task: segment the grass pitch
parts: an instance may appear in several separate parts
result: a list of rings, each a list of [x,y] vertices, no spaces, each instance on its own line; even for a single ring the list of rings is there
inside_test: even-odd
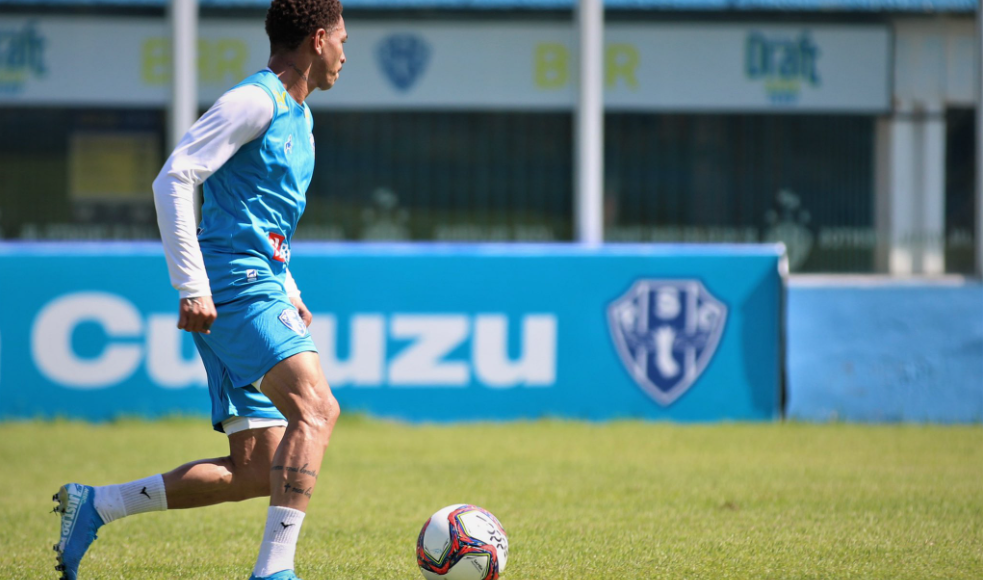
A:
[[[419,579],[413,550],[419,529],[432,512],[450,503],[476,503],[498,515],[510,537],[511,551],[504,580],[571,579],[983,579],[983,427],[807,425],[795,424],[684,426],[630,422],[606,424],[555,422],[453,426],[411,426],[344,417],[336,430],[301,536],[297,570],[305,580]],[[164,471],[190,459],[226,455],[226,441],[198,419],[152,423],[122,422],[98,426],[63,422],[0,425],[0,579],[53,578],[58,522],[49,496],[65,481],[98,485],[121,482]],[[143,514],[105,526],[81,568],[82,579],[247,579],[265,523],[265,499],[196,510]]]

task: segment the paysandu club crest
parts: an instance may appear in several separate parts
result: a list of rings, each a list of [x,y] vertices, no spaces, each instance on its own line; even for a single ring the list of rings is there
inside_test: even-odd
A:
[[[704,371],[714,355],[723,333],[727,317],[727,306],[711,294],[699,280],[673,279],[642,279],[635,282],[628,291],[608,306],[608,322],[615,346],[623,365],[641,389],[660,405],[667,406],[673,403],[693,385]]]
[[[420,35],[405,33],[391,35],[383,39],[376,47],[376,57],[380,67],[393,87],[402,92],[408,92],[424,73],[430,60],[432,50],[430,44]]]

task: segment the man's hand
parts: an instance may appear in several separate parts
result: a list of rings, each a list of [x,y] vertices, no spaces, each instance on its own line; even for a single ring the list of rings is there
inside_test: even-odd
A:
[[[210,296],[204,296],[181,299],[179,303],[179,315],[178,328],[191,332],[197,332],[205,334],[210,334],[210,326],[217,317],[217,312]]]
[[[303,302],[299,297],[291,297],[290,300],[297,310],[299,314],[305,325],[309,327],[312,321],[312,315],[311,313]]]

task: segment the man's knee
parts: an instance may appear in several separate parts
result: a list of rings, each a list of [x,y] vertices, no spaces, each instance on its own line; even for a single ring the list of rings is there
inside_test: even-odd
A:
[[[274,366],[266,375],[262,384],[262,391],[287,418],[289,422],[315,434],[330,433],[339,417],[340,411],[338,403],[324,377],[317,354],[312,352],[303,352],[286,359]]]
[[[336,398],[329,391],[322,403],[320,412],[324,421],[330,429],[333,429],[341,414],[340,406]]]
[[[329,389],[325,386],[323,391],[308,401],[301,407],[297,421],[300,427],[309,432],[308,436],[313,439],[321,440],[326,445],[337,421],[340,416],[340,407],[337,400],[331,393]]]

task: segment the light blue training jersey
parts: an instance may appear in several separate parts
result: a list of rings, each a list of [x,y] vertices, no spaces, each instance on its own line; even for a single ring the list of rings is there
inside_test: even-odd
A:
[[[243,146],[217,171],[204,182],[204,196],[198,237],[215,304],[225,303],[242,296],[283,292],[292,236],[306,205],[306,192],[312,178],[314,162],[313,118],[306,103],[299,104],[287,93],[278,77],[271,70],[263,70],[247,78],[236,86],[257,85],[267,92],[274,104],[273,118],[265,133]]]

